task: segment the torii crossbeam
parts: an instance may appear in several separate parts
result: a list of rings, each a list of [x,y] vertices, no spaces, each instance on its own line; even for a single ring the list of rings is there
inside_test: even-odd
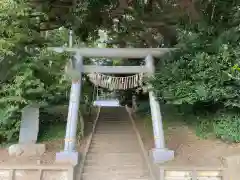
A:
[[[107,58],[132,58],[130,59],[139,58],[144,58],[150,55],[153,57],[160,57],[165,54],[175,49],[173,48],[76,48],[54,47],[50,47],[49,50],[52,50],[56,52],[72,52],[82,54],[80,55],[84,57],[97,58],[102,58],[100,57]]]

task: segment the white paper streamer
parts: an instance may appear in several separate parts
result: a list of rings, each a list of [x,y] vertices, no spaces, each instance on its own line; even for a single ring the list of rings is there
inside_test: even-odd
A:
[[[142,86],[143,78],[143,73],[139,74],[131,75],[133,76],[119,77],[109,76],[104,74],[96,73],[90,73],[92,74],[88,74],[88,76],[90,80],[94,85],[113,90],[116,90],[125,89],[123,90],[135,88],[141,86]]]

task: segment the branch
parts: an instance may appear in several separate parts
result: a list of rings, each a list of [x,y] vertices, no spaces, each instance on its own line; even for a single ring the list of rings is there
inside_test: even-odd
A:
[[[201,11],[197,11],[197,10],[193,1],[194,0],[180,0],[179,3],[180,6],[183,11],[187,11],[188,14],[192,21],[193,20],[199,20],[201,19],[200,12]]]
[[[154,0],[149,0],[145,7],[145,12],[152,12],[153,6],[153,4]]]
[[[57,24],[53,26],[46,26],[38,28],[38,31],[46,31],[53,30],[57,29],[61,27],[62,26]],[[48,25],[49,25],[49,24],[48,23]]]
[[[113,18],[116,18],[121,16],[124,15],[125,11],[125,10],[129,9],[130,5],[131,7],[132,0],[119,0],[118,3],[118,7],[117,5],[116,9],[112,10],[110,13]]]

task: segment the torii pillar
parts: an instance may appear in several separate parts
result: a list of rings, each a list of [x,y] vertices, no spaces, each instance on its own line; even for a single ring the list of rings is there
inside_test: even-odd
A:
[[[69,104],[68,111],[67,124],[65,138],[64,151],[56,153],[56,161],[59,162],[70,162],[75,165],[78,164],[79,160],[79,154],[76,150],[75,148],[76,144],[76,139],[77,129],[79,106],[80,102],[81,88],[82,69],[83,65],[83,58],[80,54],[79,52],[76,52],[74,59],[74,65],[77,70],[78,74],[75,75],[75,77],[72,77],[72,82],[70,94]]]
[[[151,113],[152,120],[153,132],[154,138],[155,148],[152,149],[150,153],[154,163],[163,163],[174,159],[174,151],[170,150],[165,147],[165,142],[163,126],[161,111],[159,102],[158,101],[155,96],[151,86],[149,84],[149,98]],[[154,64],[154,60],[152,56],[150,55],[148,55],[145,59],[145,64],[149,71],[148,76],[151,77],[154,73],[155,69]]]

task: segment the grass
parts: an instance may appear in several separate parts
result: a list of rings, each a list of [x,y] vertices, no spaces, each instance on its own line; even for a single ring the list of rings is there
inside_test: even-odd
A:
[[[56,123],[50,124],[48,125],[40,126],[39,131],[38,137],[38,141],[39,143],[43,142],[47,142],[56,140],[60,139],[64,139],[65,135],[66,122],[58,122]],[[4,143],[0,144],[0,148],[6,148],[14,144],[19,143],[16,141],[14,142]]]
[[[60,118],[62,119],[55,122],[54,121],[50,124],[48,124],[40,126],[38,140],[39,142],[48,141],[52,141],[60,139],[64,139],[66,131],[66,123],[65,119]],[[52,107],[50,110],[50,111],[53,115],[57,114],[61,114],[64,113],[63,117],[67,117],[68,106],[64,105],[58,105],[60,106]],[[80,108],[82,112],[83,112],[85,108],[81,103]],[[48,117],[50,118],[49,120],[51,121],[51,118],[55,118],[51,116]],[[48,121],[47,117],[44,117],[47,119],[44,121]],[[94,110],[93,111],[94,113]]]
[[[165,132],[167,132],[170,126],[171,127],[177,127],[181,125],[185,125],[194,130],[197,136],[204,139],[214,136],[213,128],[213,124],[212,117],[210,116],[197,116],[189,112],[190,113],[184,112],[186,113],[179,112],[179,110],[175,107],[166,105],[162,105],[161,107],[163,122],[163,127]],[[152,125],[151,115],[148,108],[148,111],[146,111],[147,107],[145,103],[141,108],[139,113],[143,116],[144,123],[146,130],[152,133],[153,130]],[[144,109],[145,107],[145,111],[144,113]]]
[[[44,117],[40,118],[40,122],[38,137],[38,143],[47,142],[58,140],[61,140],[65,138],[66,128],[66,119],[67,115],[68,107],[67,105],[58,105],[60,106],[56,106],[48,107],[47,111],[43,112],[47,112]],[[9,142],[0,144],[0,148],[7,148],[13,144],[19,143],[18,142],[18,140],[16,140]],[[83,112],[82,116],[86,115],[88,113],[84,111],[86,110],[85,105],[81,104],[80,106],[81,112]],[[92,114],[96,113],[96,108],[92,108]],[[81,129],[79,125],[78,130],[79,135],[80,133]]]
[[[62,122],[63,123],[57,122],[59,123],[54,123],[47,126],[47,125],[41,127],[39,131],[39,135],[38,140],[40,142],[47,141],[51,141],[60,139],[64,139],[65,135],[65,133],[66,123]]]

